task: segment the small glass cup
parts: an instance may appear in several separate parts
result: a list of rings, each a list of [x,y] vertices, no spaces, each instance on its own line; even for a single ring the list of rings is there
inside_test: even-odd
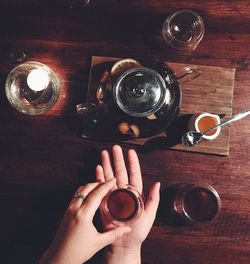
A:
[[[184,221],[190,224],[198,225],[210,223],[213,220],[219,215],[221,208],[221,200],[218,193],[212,186],[208,185],[183,184],[178,191],[174,199],[173,205],[173,209],[175,213],[181,217]]]
[[[127,226],[132,224],[138,220],[142,213],[144,209],[144,204],[143,199],[139,191],[135,188],[129,185],[125,185],[115,189],[109,192],[104,198],[101,204],[100,208],[105,218],[112,223],[117,226]]]
[[[163,37],[166,43],[172,47],[176,49],[183,50],[189,50],[191,51],[195,49],[204,36],[205,28],[203,20],[200,15],[193,11],[184,9],[185,10],[180,10],[170,15],[165,21],[163,25],[162,30]]]
[[[49,110],[56,102],[59,96],[60,90],[60,84],[59,80],[54,72],[47,66],[41,63],[33,61],[28,61],[19,65],[12,70],[7,77],[5,85],[5,90],[7,98],[10,103],[14,108],[23,113],[31,115],[36,115],[41,114]]]

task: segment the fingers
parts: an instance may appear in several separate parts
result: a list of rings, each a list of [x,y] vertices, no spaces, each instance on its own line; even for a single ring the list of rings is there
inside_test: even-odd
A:
[[[100,234],[100,248],[102,248],[108,245],[113,243],[117,240],[121,238],[126,234],[130,233],[132,229],[129,227],[119,227],[115,228],[102,234]]]
[[[157,182],[153,184],[154,185],[150,188],[149,195],[147,201],[145,205],[145,211],[154,221],[156,214],[160,199],[160,182]]]
[[[101,184],[98,182],[95,183],[88,183],[88,184],[84,186],[80,186],[76,191],[77,192],[85,196],[86,196],[99,185]],[[83,201],[83,199],[79,198],[75,199],[77,198],[72,198],[71,203],[70,201],[69,207],[80,207],[82,205]]]
[[[113,170],[112,167],[110,158],[109,154],[107,150],[103,150],[101,153],[102,166],[103,168],[105,181],[107,181],[113,178],[114,178]]]
[[[99,187],[98,185],[87,197],[81,207],[86,217],[90,217],[92,219],[102,200],[107,193],[114,187],[116,182],[115,178],[112,179],[104,183],[99,183]]]
[[[97,165],[96,170],[96,181],[99,182],[105,182],[105,180],[103,168],[101,165]]]
[[[118,187],[128,184],[128,176],[126,166],[124,160],[122,149],[120,146],[116,145],[112,147],[112,149],[114,165],[115,176],[117,180],[117,185]]]
[[[138,189],[141,194],[142,192],[143,185],[142,180],[141,171],[138,157],[136,151],[132,149],[131,148],[128,152],[128,159],[130,175],[130,185],[131,185],[137,189]]]

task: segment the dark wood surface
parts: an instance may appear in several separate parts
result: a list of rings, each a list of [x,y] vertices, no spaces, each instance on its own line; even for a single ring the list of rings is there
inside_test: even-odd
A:
[[[249,1],[194,1],[136,0],[120,1],[110,0],[94,1],[86,8],[65,1],[39,0],[2,0],[0,6],[0,183],[0,237],[1,263],[31,263],[50,242],[59,221],[76,186],[92,180],[101,148],[111,148],[111,144],[84,140],[79,137],[75,123],[75,105],[85,99],[91,55],[122,57],[149,55],[174,62],[187,63],[236,68],[233,108],[233,114],[250,107],[250,77],[249,72],[250,50],[250,12]],[[250,126],[249,117],[231,126],[230,153],[229,157],[221,157],[162,149],[146,152],[138,151],[142,167],[145,190],[155,181],[160,180],[163,188],[169,185],[181,182],[209,183],[217,189],[222,199],[222,209],[220,217],[212,224],[205,227],[173,227],[157,219],[155,224],[143,246],[142,255],[143,263],[186,264],[229,263],[234,264],[250,262],[250,160]],[[62,93],[59,103],[49,112],[41,116],[25,116],[12,109],[5,96],[4,85],[8,73],[18,62],[23,52],[26,56],[24,60],[36,60],[51,66],[57,73],[62,83]],[[163,43],[160,30],[163,21],[169,13],[180,8],[191,8],[199,12],[204,19],[206,27],[204,39],[192,54],[172,50]],[[100,263],[96,257],[91,263]]]

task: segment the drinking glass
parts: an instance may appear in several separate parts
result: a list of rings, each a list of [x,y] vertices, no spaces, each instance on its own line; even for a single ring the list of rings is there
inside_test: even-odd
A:
[[[176,49],[183,50],[190,50],[190,51],[194,50],[202,39],[203,38],[205,29],[203,20],[200,15],[195,12],[191,10],[179,10],[168,17],[165,21],[163,25],[162,30],[163,37],[166,43],[172,47]]]
[[[114,189],[107,194],[104,198],[101,204],[100,208],[105,218],[115,225],[118,226],[123,226],[130,225],[139,219],[144,209],[144,204],[143,199],[139,191],[135,188],[129,185],[125,185],[121,187]]]
[[[219,215],[221,208],[221,201],[218,193],[212,186],[208,185],[183,184],[179,189],[174,199],[173,205],[173,209],[175,213],[181,217],[184,221],[190,224],[196,224],[194,225],[204,224],[208,223],[215,219]]]
[[[15,67],[8,75],[5,85],[5,90],[7,98],[11,105],[17,110],[23,113],[30,115],[36,115],[41,114],[49,110],[56,102],[59,96],[60,90],[60,84],[59,80],[53,70],[44,64],[39,62],[31,61],[26,62]]]

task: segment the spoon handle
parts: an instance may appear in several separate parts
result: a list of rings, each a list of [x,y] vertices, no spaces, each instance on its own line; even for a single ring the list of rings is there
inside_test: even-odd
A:
[[[237,121],[249,115],[250,114],[250,110],[248,110],[243,112],[242,112],[238,114],[237,114],[231,118],[219,124],[218,124],[215,126],[205,131],[203,134],[204,135],[213,130],[219,127],[221,127],[233,122]]]

